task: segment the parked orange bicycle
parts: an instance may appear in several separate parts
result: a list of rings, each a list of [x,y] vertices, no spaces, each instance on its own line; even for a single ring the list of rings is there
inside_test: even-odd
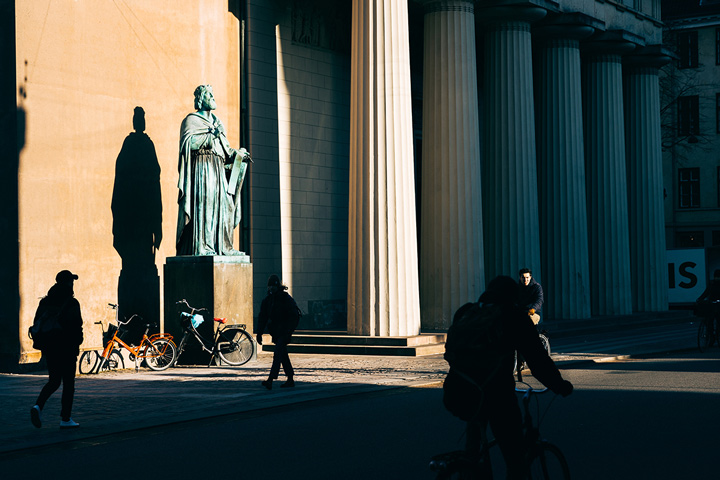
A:
[[[175,362],[177,354],[177,349],[173,339],[172,335],[165,333],[157,333],[147,336],[151,327],[156,327],[157,324],[146,323],[141,342],[136,346],[129,345],[123,341],[120,335],[126,325],[135,318],[137,322],[143,320],[136,313],[125,322],[118,321],[118,328],[113,331],[112,336],[105,346],[100,358],[100,366],[99,370],[103,370],[105,363],[109,362],[115,349],[116,344],[120,347],[128,350],[130,360],[135,362],[135,369],[138,370],[138,361],[144,360],[148,368],[155,371],[159,371],[167,369]]]

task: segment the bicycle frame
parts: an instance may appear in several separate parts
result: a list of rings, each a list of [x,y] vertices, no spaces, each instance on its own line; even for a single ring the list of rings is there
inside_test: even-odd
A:
[[[493,479],[492,467],[490,459],[490,450],[496,445],[496,441],[488,438],[487,424],[478,432],[480,441],[475,445],[478,450],[471,450],[465,449],[434,456],[430,464],[431,470],[439,472],[437,478],[448,478],[457,473],[471,474],[473,478]],[[542,457],[543,471],[546,471],[545,455],[554,455],[560,459],[559,467],[567,479],[569,476],[566,461],[559,450],[541,438],[539,428],[534,422],[530,409],[530,400],[533,394],[546,392],[548,388],[536,389],[521,380],[521,374],[517,384],[526,385],[527,389],[515,387],[516,392],[523,393],[522,400],[522,429],[523,444],[527,446],[523,461],[529,472],[532,461]]]
[[[221,324],[214,327],[214,335],[212,343],[200,334],[192,323],[192,317],[202,311],[208,312],[207,308],[197,308],[190,306],[186,300],[182,300],[175,303],[183,305],[190,309],[190,312],[180,312],[181,322],[184,333],[183,337],[178,345],[178,353],[176,359],[176,364],[183,351],[188,339],[192,335],[200,345],[203,351],[211,354],[210,360],[207,367],[210,367],[215,359],[219,357],[217,347],[219,335],[227,328],[238,328],[245,330],[246,324],[230,324],[222,323],[221,319],[215,318],[213,320]]]
[[[111,340],[106,343],[101,356],[102,359],[107,359],[114,348],[116,343],[123,348],[129,351],[133,357],[136,366],[136,370],[138,369],[137,360],[143,358],[151,358],[164,355],[167,345],[160,352],[155,352],[151,343],[158,339],[165,339],[172,343],[173,338],[172,335],[165,333],[156,333],[149,336],[147,334],[151,325],[147,325],[141,341],[138,346],[134,347],[129,345],[117,336],[121,331],[120,327],[115,331]],[[138,315],[134,315],[125,322],[117,322],[120,326],[128,324],[134,318]]]

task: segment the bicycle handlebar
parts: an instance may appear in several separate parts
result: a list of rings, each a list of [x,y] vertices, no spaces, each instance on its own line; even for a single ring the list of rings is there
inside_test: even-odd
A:
[[[193,311],[194,312],[204,311],[208,312],[210,311],[206,308],[197,308],[193,307],[188,303],[186,299],[185,299],[180,300],[175,302],[177,304],[183,304]]]
[[[515,391],[518,393],[523,393],[528,396],[533,393],[540,394],[548,391],[547,387],[540,389],[533,388],[532,386],[525,382],[519,381],[516,384]],[[516,387],[518,384],[524,385],[529,387],[525,389]]]
[[[141,318],[140,315],[136,314],[134,314],[124,322],[122,322],[118,317],[117,322],[120,325],[126,325],[136,317]]]

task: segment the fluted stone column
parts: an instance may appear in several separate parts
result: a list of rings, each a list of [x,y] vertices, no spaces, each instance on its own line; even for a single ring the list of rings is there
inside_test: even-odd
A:
[[[625,147],[625,138],[623,108],[621,53],[631,49],[631,45],[623,43],[601,43],[593,46],[583,58],[584,104],[584,131],[588,208],[588,231],[590,251],[591,293],[591,306],[593,315],[617,315],[628,314],[632,312]]]
[[[424,328],[441,329],[449,327],[455,310],[464,303],[477,300],[484,288],[484,260],[482,248],[482,224],[480,170],[480,153],[474,16],[473,2],[468,0],[448,1],[430,1],[425,4],[424,34],[422,203],[420,275],[422,324]]]
[[[348,332],[352,334],[379,336],[405,336],[418,334],[420,325],[412,133],[407,2],[390,0],[353,0],[351,87],[349,230]]]
[[[540,235],[539,227],[533,87],[531,22],[542,18],[546,13],[544,9],[533,7],[494,7],[481,10],[478,14],[485,31],[483,90],[484,97],[482,178],[483,192],[482,196],[483,206],[486,276],[488,280],[502,274],[516,277],[520,268],[529,267],[537,279],[541,281]]]
[[[576,23],[545,25],[534,32],[544,40],[538,54],[537,99],[537,136],[540,200],[541,249],[545,300],[543,310],[546,318],[570,318],[581,319],[590,317],[590,278],[588,246],[585,173],[582,121],[582,102],[580,48],[579,40],[593,33],[593,27]]]
[[[663,197],[663,183],[658,69],[669,61],[670,57],[658,47],[646,47],[643,51],[639,51],[624,59],[624,85],[626,152],[628,185],[630,258],[633,309],[640,312],[668,310],[667,290],[668,286]]]

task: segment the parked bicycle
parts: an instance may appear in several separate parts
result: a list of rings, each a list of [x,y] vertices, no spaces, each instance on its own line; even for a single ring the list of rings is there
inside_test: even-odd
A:
[[[98,373],[101,371],[112,371],[120,369],[124,369],[124,361],[119,349],[113,349],[111,352],[107,362],[100,362],[101,352],[97,350],[86,350],[80,357],[78,363],[78,369],[80,374],[89,374]],[[110,324],[107,332],[104,330],[102,321],[95,322],[95,324],[101,325],[103,336],[103,344],[108,343],[104,340],[113,334],[115,326]]]
[[[124,360],[119,350],[115,349],[111,351],[107,362],[103,362],[102,367],[99,361],[102,351],[95,349],[84,351],[79,359],[78,368],[80,374],[95,374],[101,371],[111,371],[120,369],[124,369]],[[112,324],[108,324],[108,330],[104,330],[104,322],[97,321],[93,323],[101,326],[102,334],[102,345],[104,346],[109,342],[117,327]],[[118,322],[118,304],[107,304],[111,309],[115,310],[115,321]]]
[[[713,301],[697,302],[694,308],[694,315],[701,318],[698,329],[698,348],[700,352],[703,352],[711,347],[716,343],[720,348],[720,300]]]
[[[138,370],[139,362],[144,360],[146,366],[152,370],[157,371],[165,370],[174,364],[178,351],[171,335],[166,333],[155,333],[148,336],[151,327],[157,327],[158,324],[144,323],[145,329],[140,342],[137,346],[130,345],[124,341],[122,335],[126,330],[129,323],[133,321],[142,322],[143,318],[135,314],[122,323],[116,316],[118,325],[111,333],[100,357],[100,370],[106,367],[105,363],[109,362],[116,345],[128,351],[130,360],[135,362],[135,369]]]
[[[570,476],[568,464],[561,450],[556,446],[541,437],[539,429],[540,422],[534,423],[533,417],[530,410],[531,398],[538,394],[546,392],[547,388],[537,390],[525,382],[518,381],[517,385],[522,385],[527,388],[516,388],[516,392],[522,393],[523,417],[523,444],[529,446],[525,454],[526,478],[534,480],[564,479],[569,480]],[[434,456],[430,463],[430,469],[438,473],[435,479],[442,480],[470,478],[474,479],[493,480],[492,467],[490,461],[490,449],[498,445],[495,439],[488,439],[487,431],[483,430],[482,434],[480,452],[472,452],[465,450],[459,450]],[[539,403],[535,397],[535,403],[539,412]]]
[[[253,356],[255,349],[254,341],[251,336],[246,330],[246,324],[227,324],[227,318],[213,318],[216,324],[214,337],[212,341],[205,338],[197,331],[197,327],[204,322],[205,318],[200,312],[208,312],[207,308],[196,308],[189,305],[186,299],[175,302],[178,305],[182,305],[190,311],[180,311],[180,321],[184,331],[183,337],[178,345],[178,352],[175,364],[192,337],[199,343],[203,351],[211,354],[209,366],[216,360],[234,366],[239,366],[248,362]]]

